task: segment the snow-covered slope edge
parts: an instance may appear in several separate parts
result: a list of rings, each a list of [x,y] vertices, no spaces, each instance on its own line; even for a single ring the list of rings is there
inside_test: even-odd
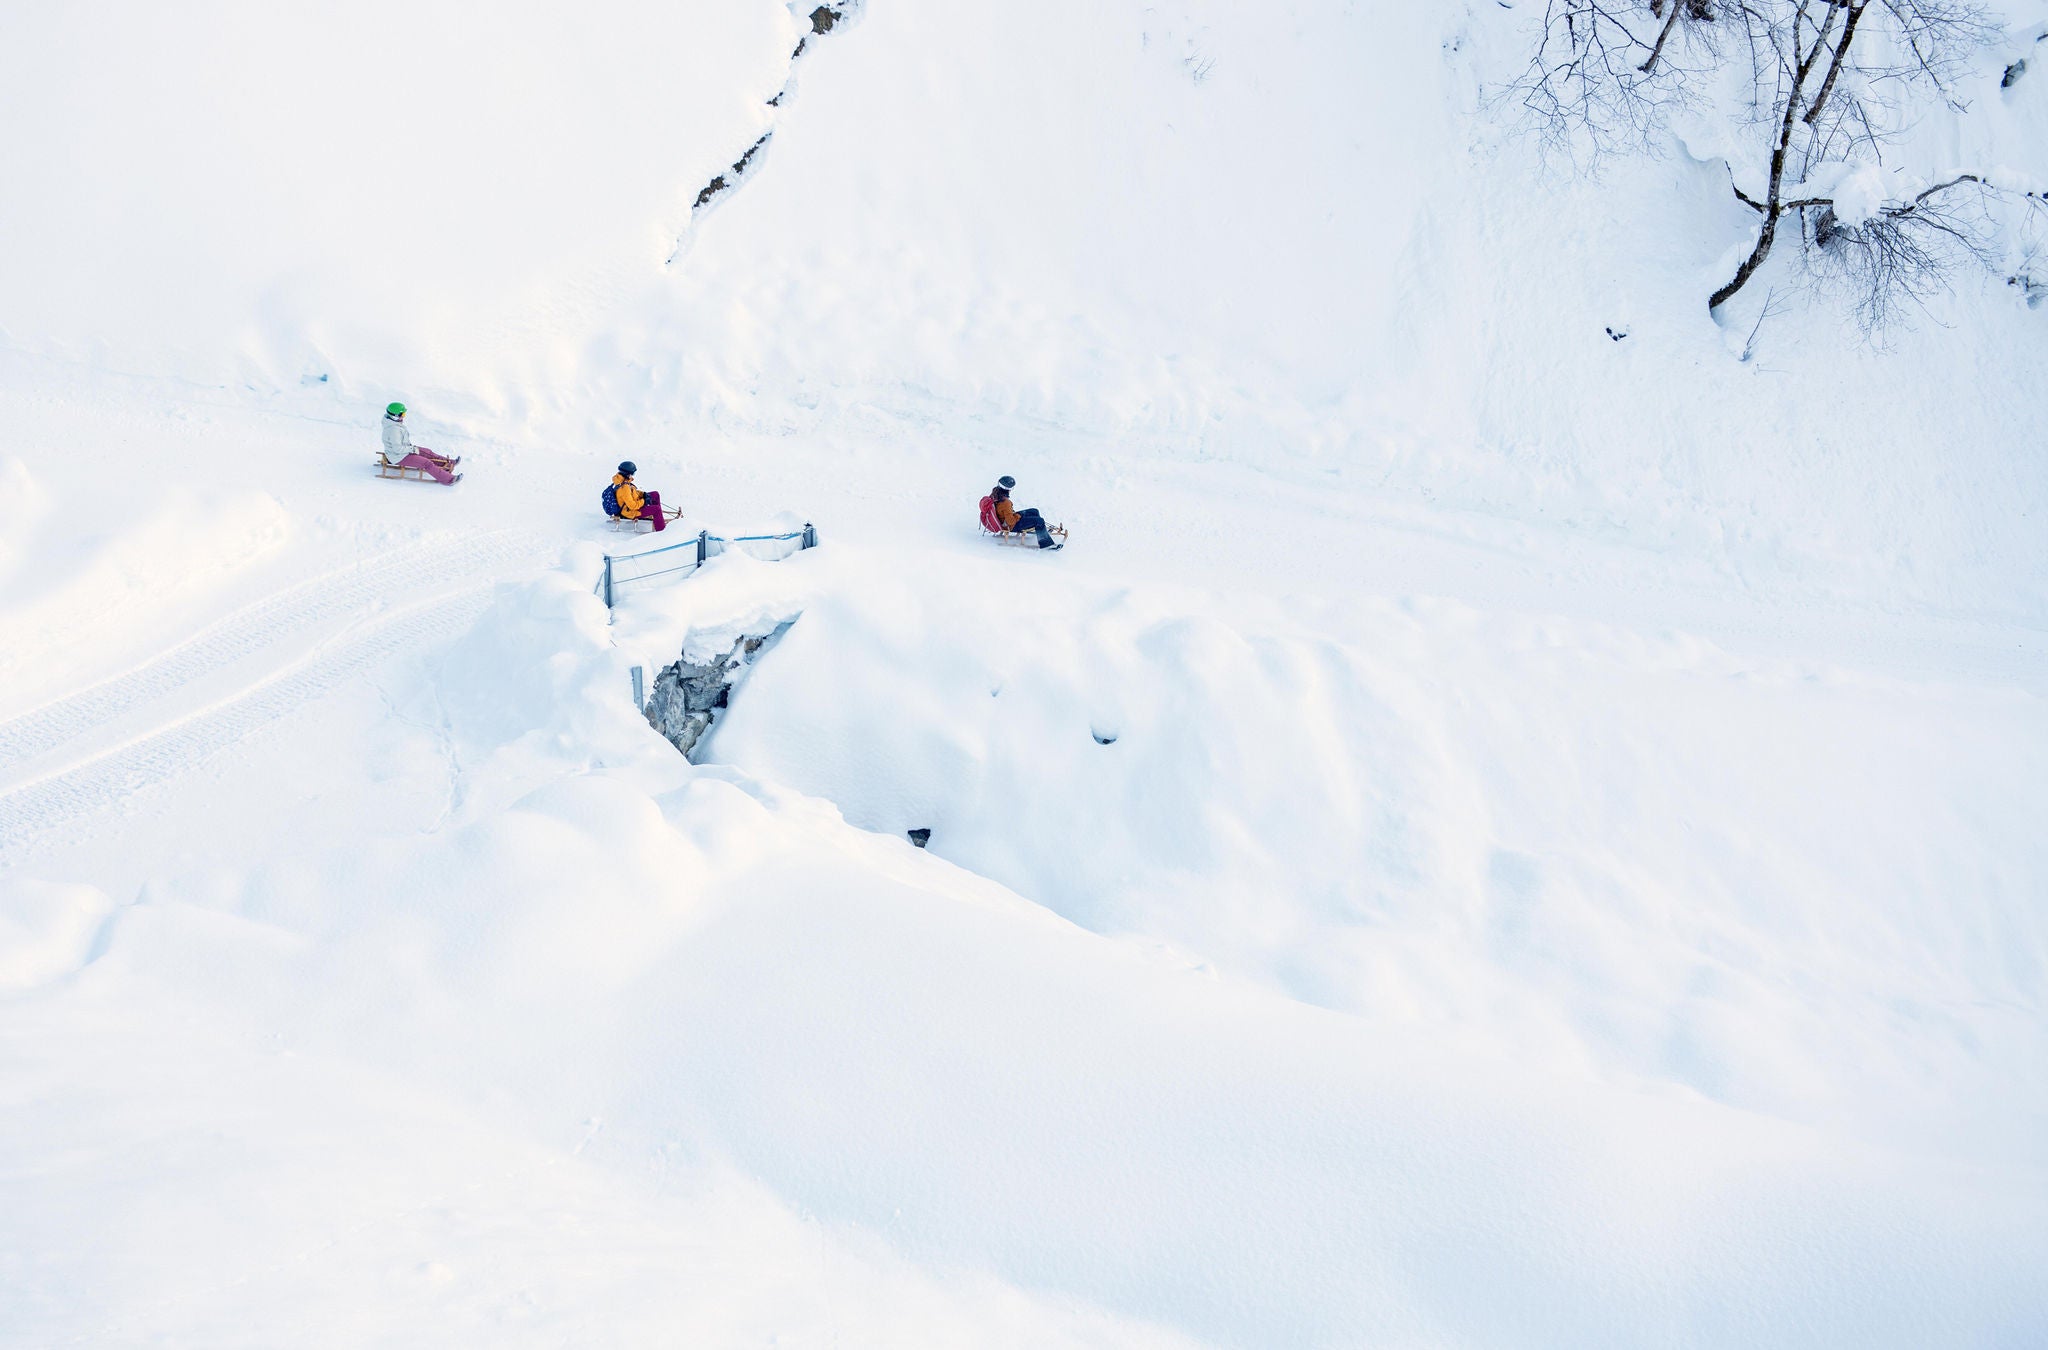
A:
[[[517,1251],[560,1239],[509,1222],[510,1206],[537,1201],[542,1220],[605,1230],[629,1202],[669,1262],[697,1269],[704,1224],[742,1224],[744,1287],[772,1290],[780,1211],[814,1215],[839,1253],[879,1240],[928,1270],[996,1276],[1039,1318],[1079,1301],[1106,1311],[1037,1324],[1050,1339],[1133,1338],[1154,1322],[1211,1343],[1513,1344],[1529,1327],[1578,1343],[1852,1340],[1862,1344],[1995,1343],[2042,1327],[2038,1174],[1913,1154],[1719,1105],[1639,1077],[1518,1060],[1439,1021],[1332,1014],[1085,932],[900,840],[848,827],[832,806],[724,768],[691,769],[644,724],[625,695],[633,635],[613,647],[582,567],[502,593],[483,622],[427,671],[435,688],[478,691],[413,729],[466,766],[463,799],[444,830],[160,883],[111,916],[76,974],[18,996],[8,1027],[9,1126],[27,1144],[65,1115],[92,1122],[66,1166],[14,1187],[6,1248],[34,1256],[28,1343],[105,1324],[210,1336],[264,1308],[333,1306],[365,1273],[394,1290],[338,1325],[369,1329],[403,1305],[438,1329],[541,1342],[577,1316],[630,1337],[663,1299],[584,1302],[595,1285],[569,1266],[536,1322],[513,1315],[524,1258],[502,1273],[464,1261],[468,1227],[492,1222]],[[183,1225],[177,1255],[128,1249],[97,1314],[63,1297],[95,1231],[152,1234],[192,1206],[269,1179],[313,1193],[335,1182],[334,1156],[369,1166],[385,1133],[414,1134],[401,1154],[421,1162],[463,1113],[487,1113],[501,1161],[444,1203],[314,1205],[350,1231],[337,1259],[268,1264],[254,1285],[279,1301],[196,1295],[176,1271],[248,1271],[252,1256],[235,1226]],[[222,1068],[203,1107],[129,1069],[130,1106],[108,1114],[54,1053],[104,1016],[188,1028],[179,1059]],[[691,624],[730,624],[795,598],[818,613],[848,581],[826,551],[770,568],[724,559],[689,600]],[[873,1338],[892,1314],[919,1340],[954,1306],[900,1277],[847,1314]],[[182,1117],[248,1151],[240,1160],[204,1150],[205,1198],[162,1178],[191,1140]],[[329,1156],[326,1082],[358,1082],[347,1147]],[[799,659],[804,618],[755,675]],[[766,1210],[726,1180],[734,1169],[774,1200]],[[233,1202],[262,1229],[280,1222],[261,1202]],[[155,1179],[113,1185],[115,1158]],[[422,689],[400,711],[425,714],[434,697]]]
[[[1822,661],[1757,661],[1693,640],[1553,618],[1525,620],[1443,602],[1331,602],[1282,606],[1032,574],[1000,558],[906,573],[880,558],[854,566],[759,663],[706,746],[711,759],[836,802],[855,824],[890,835],[930,827],[932,849],[1097,931],[1168,943],[1227,974],[1384,1023],[1449,1025],[1533,1063],[1634,1073],[1836,1133],[1954,1158],[2041,1167],[2048,1123],[2048,1036],[2035,1016],[2048,974],[2048,851],[2034,820],[2048,725],[2040,695],[1942,680],[1874,677]],[[621,640],[658,607],[635,603]]]

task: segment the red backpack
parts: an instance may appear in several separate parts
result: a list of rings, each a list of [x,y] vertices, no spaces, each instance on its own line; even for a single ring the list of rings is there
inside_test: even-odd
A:
[[[991,533],[999,534],[1005,533],[996,513],[994,495],[990,494],[980,499],[979,505],[980,521],[983,529]]]

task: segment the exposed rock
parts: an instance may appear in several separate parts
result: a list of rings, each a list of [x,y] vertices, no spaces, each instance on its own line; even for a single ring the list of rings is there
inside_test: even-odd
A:
[[[772,131],[763,134],[729,169],[730,182],[726,174],[716,175],[700,192],[692,209],[701,208],[721,193],[729,189],[746,173],[751,162],[772,137]]]
[[[764,647],[787,627],[786,623],[768,634],[742,636],[729,652],[700,663],[682,659],[658,671],[645,715],[650,724],[688,758],[712,724],[718,711],[727,707],[732,687]]]
[[[810,31],[802,36],[792,52],[782,88],[766,101],[769,106],[779,110],[793,91],[797,69],[814,39],[830,33],[841,24],[859,18],[864,0],[833,0],[815,8],[809,15]],[[730,167],[712,177],[697,193],[691,211],[692,226],[703,211],[740,186],[751,173],[758,169],[757,156],[773,136],[776,127],[772,124]],[[690,227],[686,226],[667,259],[671,265],[682,255],[690,237]]]
[[[920,849],[927,848],[932,832],[928,827],[908,830],[907,835],[914,846]]]

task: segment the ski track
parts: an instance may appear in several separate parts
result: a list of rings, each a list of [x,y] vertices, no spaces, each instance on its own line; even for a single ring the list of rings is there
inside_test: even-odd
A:
[[[536,552],[532,537],[511,531],[473,546],[460,541],[437,547],[404,549],[365,566],[319,577],[245,608],[138,670],[37,710],[0,728],[0,755],[57,746],[150,701],[175,693],[211,672],[410,585],[421,588],[428,577],[446,577],[450,560],[494,565],[490,572],[462,590],[366,618],[287,665],[209,706],[95,755],[87,761],[0,794],[0,860],[13,860],[38,837],[57,826],[110,807],[136,791],[161,783],[214,756],[401,649],[475,620],[489,604],[491,586],[503,572],[495,565],[530,558]]]
[[[408,545],[368,561],[316,576],[230,614],[143,665],[0,724],[0,764],[23,765],[138,708],[171,695],[206,676],[304,632],[359,613],[378,600],[446,581],[453,569],[485,568],[495,578],[506,564],[523,561],[538,553],[533,539],[523,531],[501,531],[491,535]]]

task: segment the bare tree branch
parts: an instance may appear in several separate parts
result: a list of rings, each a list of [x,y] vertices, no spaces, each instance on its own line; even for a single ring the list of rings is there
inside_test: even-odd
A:
[[[1820,182],[1831,167],[1847,172],[1859,161],[1883,166],[1904,91],[1922,88],[1956,106],[1953,83],[1994,30],[1982,0],[1546,0],[1531,62],[1505,89],[1552,144],[1588,148],[1596,158],[1630,145],[1653,153],[1674,109],[1712,105],[1730,65],[1748,59],[1747,98],[1729,111],[1756,141],[1762,192],[1745,191],[1734,159],[1728,165],[1730,191],[1757,219],[1755,237],[1732,277],[1708,298],[1715,311],[1741,292],[1770,258],[1787,215],[1801,222],[1802,257],[1831,283],[1856,278],[1858,313],[1872,324],[1886,321],[1898,306],[1933,293],[1950,265],[1984,255],[1984,241],[1995,231],[1990,212],[1956,195],[1975,188],[1975,201],[2003,196],[1979,172],[1961,172],[1910,197],[1872,205],[1859,194],[1854,225],[1837,216],[1835,196],[1787,185]]]
[[[1664,23],[1648,56],[1638,70],[1644,74],[1652,73],[1673,31],[1677,26],[1683,7],[1678,0],[1670,0],[1669,11]]]
[[[1854,39],[1856,28],[1869,0],[1850,6],[1842,40],[1837,45],[1825,79],[1811,106],[1803,116],[1803,121],[1811,127],[1820,116],[1834,89]]]

